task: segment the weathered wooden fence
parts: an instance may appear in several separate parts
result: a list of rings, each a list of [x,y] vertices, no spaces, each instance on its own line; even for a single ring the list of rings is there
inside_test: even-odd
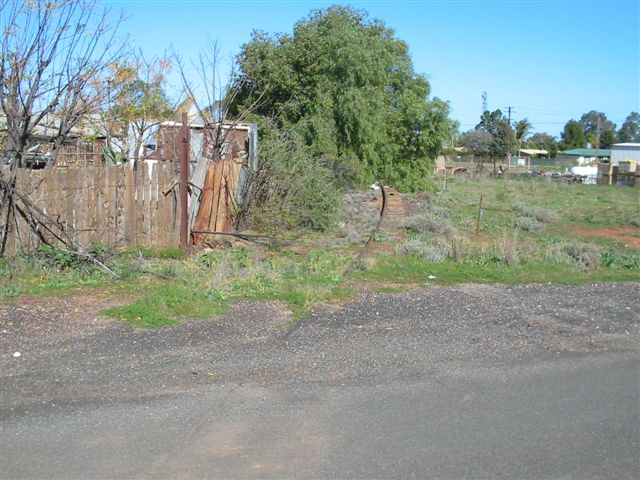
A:
[[[110,248],[125,246],[137,246],[153,248],[180,245],[180,211],[178,174],[175,162],[140,162],[135,170],[130,164],[119,166],[102,166],[66,169],[19,171],[17,176],[15,190],[44,215],[48,224],[39,229],[39,234],[28,224],[30,220],[26,206],[17,201],[10,223],[5,252],[8,256],[21,251],[26,252],[33,251],[40,243],[39,235],[54,237],[52,232],[61,231],[76,244],[88,249],[91,245],[102,244]]]

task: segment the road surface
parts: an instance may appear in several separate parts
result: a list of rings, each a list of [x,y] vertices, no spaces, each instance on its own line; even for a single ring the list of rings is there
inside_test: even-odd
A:
[[[187,322],[177,327],[140,331],[98,316],[99,309],[113,301],[107,298],[29,299],[0,307],[1,384],[0,425],[0,479],[19,478],[487,478],[640,479],[640,283],[616,283],[581,286],[478,286],[436,287],[395,294],[366,294],[348,304],[323,306],[286,334],[279,327],[290,313],[277,302],[237,304],[226,318]]]

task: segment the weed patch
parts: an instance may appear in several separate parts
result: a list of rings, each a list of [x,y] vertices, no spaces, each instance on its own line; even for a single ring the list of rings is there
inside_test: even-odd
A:
[[[137,327],[150,328],[172,325],[179,323],[179,319],[190,318],[207,318],[221,315],[227,312],[228,308],[225,302],[210,298],[207,293],[190,290],[185,288],[165,285],[144,295],[133,303],[128,305],[106,309],[102,313],[107,316],[129,323]]]

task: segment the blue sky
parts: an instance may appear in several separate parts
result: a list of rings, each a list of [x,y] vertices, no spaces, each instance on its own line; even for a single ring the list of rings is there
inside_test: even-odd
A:
[[[482,108],[482,93],[487,91],[489,110],[512,108],[512,120],[529,119],[536,131],[559,135],[565,123],[591,110],[603,111],[619,128],[630,111],[640,111],[640,0],[614,1],[516,1],[378,1],[324,2],[320,1],[122,0],[102,0],[103,4],[115,9],[123,8],[128,15],[121,32],[132,35],[132,41],[150,57],[172,49],[186,58],[194,58],[209,38],[217,41],[227,59],[235,55],[254,29],[269,32],[291,32],[295,23],[316,8],[325,8],[333,4],[349,5],[365,10],[395,30],[397,37],[408,43],[416,71],[425,74],[431,82],[432,94],[451,103],[451,117],[461,122],[461,132],[473,128],[478,121]]]

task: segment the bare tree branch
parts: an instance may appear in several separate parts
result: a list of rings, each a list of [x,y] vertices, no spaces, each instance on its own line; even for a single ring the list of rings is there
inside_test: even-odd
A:
[[[96,85],[95,80],[103,75],[109,65],[126,53],[125,43],[118,43],[116,37],[117,28],[123,18],[121,13],[112,22],[113,13],[109,9],[99,10],[95,0],[2,0],[0,11],[0,29],[2,33],[0,44],[0,129],[5,131],[0,153],[0,178],[2,182],[0,213],[0,236],[3,246],[8,230],[10,196],[13,195],[17,170],[27,165],[27,151],[37,142],[37,137],[50,139],[51,155],[48,167],[54,166],[57,153],[65,140],[82,119],[95,111],[104,93]]]

